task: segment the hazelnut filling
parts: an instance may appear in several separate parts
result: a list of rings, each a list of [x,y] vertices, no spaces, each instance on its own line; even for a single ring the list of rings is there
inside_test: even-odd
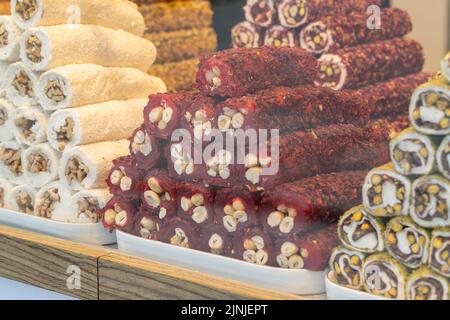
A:
[[[341,252],[335,256],[335,260],[331,262],[334,270],[334,274],[338,283],[340,284],[344,284],[348,286],[357,287],[361,287],[361,281],[362,261],[359,256],[355,255],[349,255],[345,253]]]
[[[366,266],[365,271],[364,278],[366,282],[366,285],[370,292],[374,294],[379,296],[383,296],[387,298],[396,298],[399,294],[399,275],[397,275],[392,266],[384,262],[379,261],[375,261]]]
[[[111,172],[109,179],[110,179],[111,184],[115,186],[120,188],[121,191],[126,192],[130,191],[132,187],[133,183],[133,179],[128,176],[127,175],[124,167],[119,167]]]
[[[205,134],[207,136],[211,134],[212,130],[212,126],[211,122],[208,118],[208,117],[207,113],[203,110],[198,110],[193,114],[189,111],[185,113],[185,118],[186,120],[190,125],[193,130],[194,136],[197,139],[201,140]]]
[[[171,156],[175,172],[179,175],[183,175],[184,174],[189,175],[193,174],[194,170],[194,163],[193,159],[189,153],[183,148],[182,144],[175,144],[171,146]]]
[[[37,12],[38,9],[37,4],[37,0],[17,0],[15,7],[15,12],[19,15],[22,20],[28,20],[32,18]]]
[[[150,137],[147,133],[142,130],[138,130],[135,135],[134,134],[133,140],[131,145],[132,151],[135,154],[140,153],[146,156],[150,155],[152,151],[152,144],[150,138]]]
[[[75,123],[73,119],[69,117],[67,118],[66,118],[63,125],[56,129],[56,128],[52,129],[55,131],[56,135],[56,139],[58,143],[58,151],[62,151],[66,148],[67,144],[71,142],[74,137],[74,133]]]
[[[450,95],[445,91],[437,89],[430,89],[421,93],[415,104],[415,107],[412,113],[412,116],[417,125],[424,128],[435,130],[445,130],[450,128]]]
[[[307,12],[306,0],[292,0],[290,1],[285,1],[285,3],[279,6],[280,15],[279,16],[285,26],[290,27],[296,27],[302,24],[306,20]]]
[[[27,58],[32,62],[35,63],[39,63],[43,60],[42,53],[42,41],[35,35],[30,35],[26,40],[25,46],[25,50]]]
[[[17,93],[21,96],[26,96],[32,98],[35,96],[33,85],[31,80],[29,76],[24,71],[20,70],[15,76],[11,84],[15,89]]]
[[[239,223],[246,223],[248,220],[248,214],[246,211],[246,207],[243,200],[239,198],[234,198],[230,204],[225,205],[223,210],[225,214],[222,220],[223,224],[225,228],[228,232],[235,232]]]
[[[164,219],[167,214],[167,209],[161,206],[162,201],[172,201],[172,198],[170,194],[164,190],[159,181],[156,177],[150,177],[147,181],[148,190],[144,192],[144,199],[147,204],[151,207],[156,208],[160,208],[159,213],[159,218]]]
[[[432,242],[431,265],[433,269],[447,277],[450,277],[450,236],[438,235],[433,238]]]
[[[124,227],[128,222],[128,213],[117,204],[114,204],[113,208],[106,210],[104,214],[104,219],[106,224],[111,226],[115,225],[119,227]]]
[[[0,24],[0,47],[6,47],[8,44],[8,32],[6,28],[5,24]]]
[[[55,79],[56,80],[50,80],[45,87],[44,90],[46,97],[56,105],[56,104],[60,103],[66,99],[66,96],[63,91],[61,87],[62,85],[60,81]]]
[[[317,78],[316,76],[316,84],[323,87],[329,87],[335,89],[340,89],[345,81],[346,73],[345,71],[346,69],[339,56],[331,55],[323,55],[319,62],[319,73]]]
[[[245,158],[245,168],[247,169],[245,175],[246,180],[255,185],[259,184],[261,182],[261,178],[263,171],[264,168],[268,168],[269,167],[271,162],[271,158],[269,157],[258,157],[252,154],[248,154]]]
[[[204,206],[205,202],[203,194],[198,193],[191,196],[190,198],[185,196],[181,197],[180,204],[181,208],[185,213],[189,213],[192,209],[192,214],[191,216],[192,220],[198,224],[205,222],[209,216],[207,208]]]
[[[210,89],[210,90],[214,90],[218,89],[221,85],[222,83],[221,76],[221,72],[219,68],[217,67],[213,67],[213,68],[205,72],[205,78],[209,85]]]
[[[287,269],[304,269],[304,258],[308,258],[309,252],[305,249],[301,249],[296,245],[291,242],[287,241],[282,244],[281,248],[281,252],[276,258],[277,263],[279,267]]]
[[[35,174],[43,172],[50,172],[51,161],[41,154],[30,154],[27,158],[27,167],[28,171]]]
[[[163,99],[160,106],[153,109],[151,111],[148,116],[149,121],[154,124],[161,130],[162,130],[166,129],[168,124],[171,122],[173,115],[174,112],[172,108],[168,106],[167,102]]]
[[[28,214],[34,214],[34,200],[32,196],[26,192],[24,191],[20,191],[16,196],[15,200],[19,211]]]
[[[189,240],[186,234],[183,229],[179,228],[175,228],[175,234],[170,238],[170,242],[173,246],[174,245],[181,247],[188,248],[190,247],[189,242]]]
[[[92,223],[96,223],[99,221],[99,217],[100,205],[98,199],[97,199],[93,197],[85,197],[81,199],[77,202],[78,207],[77,216],[78,218],[83,217],[85,217],[89,219]]]
[[[363,250],[368,250],[372,251],[378,249],[381,241],[376,227],[368,217],[364,215],[361,211],[357,210],[352,214],[346,217],[340,227],[342,231],[341,233],[350,246]]]
[[[391,215],[389,216],[400,215],[404,209],[405,193],[405,185],[399,180],[386,174],[373,174],[370,180],[372,185],[370,187],[367,191],[367,197],[371,208],[374,208],[373,212],[375,216],[382,216]]]
[[[158,231],[159,231],[159,224],[154,221],[154,220],[147,217],[145,217],[140,220],[140,225],[139,223],[140,228],[139,233],[141,237],[147,239],[151,239],[153,234]]]
[[[10,171],[14,173],[16,176],[22,173],[21,152],[20,150],[17,150],[9,148],[5,148],[1,150],[0,155],[0,159],[4,164],[4,165],[8,167]]]
[[[268,225],[272,228],[279,228],[279,231],[285,234],[289,233],[293,230],[297,213],[296,209],[288,206],[284,204],[277,205],[276,211],[271,212],[268,216],[266,221]]]
[[[312,52],[317,53],[322,53],[328,50],[332,41],[332,37],[326,25],[321,22],[316,22],[311,24],[306,28],[304,30],[301,34],[301,43],[302,47]]]
[[[245,117],[248,113],[247,109],[243,109],[237,110],[226,107],[225,106],[222,110],[222,114],[218,117],[218,127],[221,132],[226,132],[230,130],[231,129],[241,129],[243,126],[245,121]]]
[[[36,134],[34,128],[34,127],[37,123],[37,119],[31,119],[23,117],[20,117],[15,119],[15,126],[19,129],[21,130],[22,136],[23,137],[25,141],[30,142],[30,143],[35,141],[36,139]]]
[[[421,301],[440,300],[445,300],[447,297],[444,296],[444,288],[442,283],[438,280],[434,278],[430,277],[423,277],[425,278],[418,279],[413,282],[409,288],[410,296],[413,300]]]
[[[416,172],[416,170],[425,167],[428,163],[430,155],[427,147],[421,140],[417,139],[405,139],[396,145],[393,150],[393,156],[394,160],[398,163],[398,167],[400,167],[404,174],[410,174]]]
[[[214,254],[222,254],[224,250],[225,242],[221,235],[215,233],[209,238],[208,243],[208,245],[210,249],[210,252]]]
[[[75,157],[70,158],[68,162],[67,163],[65,174],[66,174],[67,181],[68,181],[70,185],[75,181],[79,183],[83,183],[84,178],[85,180],[89,173],[89,168],[84,164],[80,158],[75,156]]]
[[[244,240],[243,246],[245,250],[243,253],[242,259],[247,262],[259,265],[267,265],[269,258],[269,254],[265,248],[265,243],[264,239],[260,236],[254,236],[249,239]]]
[[[48,190],[42,195],[41,204],[38,206],[36,211],[38,216],[47,218],[51,218],[52,214],[55,209],[57,205],[61,200],[61,198],[59,194],[59,190],[56,188],[51,188]]]
[[[426,182],[416,187],[414,191],[414,207],[415,215],[419,218],[424,221],[432,221],[436,219],[441,219],[445,221],[449,219],[448,197],[449,197],[447,188],[439,183]]]
[[[1,108],[0,106],[0,126],[3,126],[8,120],[8,116],[7,112],[5,108]]]
[[[221,150],[213,157],[205,162],[208,169],[207,174],[212,177],[216,177],[218,176],[224,180],[226,180],[230,177],[231,173],[229,166],[231,165],[232,159],[232,155],[229,151],[225,150]]]

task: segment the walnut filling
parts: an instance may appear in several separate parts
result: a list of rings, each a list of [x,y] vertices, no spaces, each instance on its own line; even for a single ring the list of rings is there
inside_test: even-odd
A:
[[[4,188],[1,188],[0,186],[0,207],[3,208],[5,207],[5,192]]]
[[[61,198],[59,194],[59,189],[57,188],[50,188],[42,195],[41,204],[37,207],[36,212],[38,216],[48,218],[50,219],[52,216],[52,214],[58,204],[61,200]]]
[[[198,193],[193,195],[189,198],[185,196],[181,197],[180,204],[181,208],[185,213],[189,213],[192,209],[192,214],[191,216],[192,220],[198,224],[205,222],[208,218],[209,214],[205,206],[204,207],[205,202],[203,194]]]
[[[51,161],[43,155],[41,154],[30,154],[27,158],[27,167],[29,172],[33,173],[50,172]]]
[[[380,261],[373,261],[365,267],[364,277],[368,290],[372,293],[379,296],[383,296],[387,298],[397,298],[399,294],[399,284],[400,280],[398,275],[393,270],[393,266],[387,263]]]
[[[245,158],[245,168],[247,169],[245,175],[246,180],[251,183],[255,185],[259,184],[261,181],[261,177],[263,173],[263,169],[269,167],[271,162],[271,158],[269,157],[258,157],[252,154],[248,154]]]
[[[0,24],[0,47],[6,47],[8,44],[8,32],[6,28],[5,24]]]
[[[78,218],[83,217],[87,217],[91,222],[96,223],[99,221],[99,217],[100,205],[98,199],[97,199],[93,197],[85,197],[81,199],[77,202],[78,207],[77,216]]]
[[[182,144],[175,144],[171,146],[171,158],[175,172],[179,175],[183,175],[184,174],[189,175],[193,174],[194,170],[194,163],[193,159],[186,149],[183,148]]]
[[[285,234],[289,233],[293,230],[296,216],[297,216],[297,212],[295,208],[289,207],[285,204],[281,204],[277,206],[276,211],[271,212],[268,216],[266,221],[268,225],[272,228],[279,228],[279,231]]]
[[[450,95],[446,91],[435,89],[429,89],[428,91],[422,92],[416,102],[415,107],[412,113],[412,116],[417,125],[423,128],[435,130],[447,130],[450,126]]]
[[[36,125],[37,121],[36,119],[31,119],[23,117],[20,117],[15,119],[15,126],[19,129],[21,130],[22,136],[25,141],[30,142],[30,143],[35,141],[36,139],[36,134],[33,130],[33,127]]]
[[[362,265],[362,261],[359,256],[355,255],[351,255],[341,252],[336,255],[331,263],[334,273],[336,279],[339,284],[352,287],[360,287],[362,278],[361,277]]]
[[[181,247],[188,248],[190,247],[189,242],[189,240],[185,232],[180,228],[175,228],[175,233],[170,239],[170,243],[173,245],[179,246]]]
[[[208,245],[210,249],[210,252],[214,254],[219,254],[217,255],[223,254],[225,246],[225,242],[222,236],[216,233],[212,234],[208,241]]]
[[[269,254],[265,248],[265,243],[264,239],[260,236],[255,236],[244,240],[243,246],[245,251],[243,253],[242,259],[247,262],[260,265],[267,265],[269,258]]]
[[[28,214],[34,214],[34,200],[32,196],[28,193],[25,191],[20,191],[16,196],[16,202],[19,211]]]
[[[71,142],[74,137],[74,133],[75,123],[73,119],[69,117],[65,119],[64,125],[60,126],[57,130],[54,129],[56,133],[56,139],[58,143],[58,151],[62,151],[66,148],[67,144]]]
[[[21,70],[15,76],[11,84],[16,90],[19,95],[23,96],[27,96],[31,98],[35,96],[35,95],[32,82],[29,76],[25,72]]]
[[[340,226],[342,235],[344,239],[350,247],[354,247],[361,250],[375,251],[379,248],[381,240],[377,231],[376,225],[371,221],[371,219],[362,213],[361,210],[355,210],[353,213],[345,217],[341,225]]]
[[[225,205],[223,211],[225,215],[222,220],[223,224],[225,228],[228,232],[235,232],[239,223],[244,223],[248,221],[248,214],[246,211],[246,207],[243,200],[239,198],[234,198],[229,204]]]
[[[128,222],[128,213],[117,204],[114,204],[113,208],[106,210],[104,215],[104,219],[106,224],[111,226],[115,225],[119,227],[124,227]]]
[[[70,158],[68,162],[67,161],[66,171],[65,173],[70,186],[74,181],[81,183],[85,180],[89,173],[89,168],[85,165],[79,157],[73,156],[75,157]]]
[[[307,15],[307,5],[305,0],[293,0],[289,1],[285,1],[284,4],[279,6],[280,15],[279,16],[285,26],[290,27],[297,27],[302,24],[305,20]]]
[[[372,213],[376,216],[394,216],[399,215],[404,211],[405,191],[405,186],[402,181],[386,174],[373,174],[370,180],[372,184],[368,190],[366,195],[368,199],[370,207],[375,208]]]
[[[428,163],[430,155],[429,151],[426,145],[421,140],[417,139],[405,139],[396,145],[393,150],[393,156],[394,160],[398,163],[398,167],[402,169],[402,174],[409,174],[413,173],[418,169],[425,167]]]
[[[152,144],[150,137],[146,132],[142,130],[138,130],[135,135],[134,134],[133,140],[131,145],[132,151],[135,154],[140,153],[146,156],[150,155],[153,149]]]
[[[67,98],[62,89],[62,85],[60,81],[61,80],[49,80],[47,84],[44,89],[44,92],[48,99],[52,101],[55,105],[62,102],[63,100]]]
[[[150,206],[154,208],[160,208],[159,213],[159,218],[164,219],[167,214],[167,209],[161,206],[161,202],[166,201],[172,201],[172,198],[169,193],[164,190],[159,181],[156,177],[150,177],[147,181],[148,190],[144,192],[144,199],[146,203]]]
[[[3,126],[8,120],[8,116],[7,112],[5,108],[0,108],[0,126]]]
[[[432,241],[431,266],[434,270],[447,277],[450,276],[450,235],[438,235],[433,237]]]
[[[448,298],[444,294],[444,287],[442,283],[438,280],[432,277],[424,277],[414,281],[411,285],[409,289],[409,294],[412,300],[422,301],[439,300],[444,300]]]
[[[217,67],[213,67],[213,68],[205,72],[205,78],[208,83],[211,90],[215,90],[219,88],[220,87],[222,83],[221,76],[221,72],[219,68]]]
[[[37,0],[17,0],[15,7],[15,12],[19,15],[22,20],[28,20],[32,18],[37,12],[38,8],[37,4]]]
[[[211,177],[216,177],[218,176],[224,180],[230,179],[231,172],[229,167],[232,161],[232,155],[229,151],[225,150],[220,150],[215,156],[205,162],[208,169],[207,174]]]
[[[8,167],[10,171],[14,173],[15,175],[19,175],[22,171],[21,155],[21,151],[9,148],[5,148],[1,150],[0,155],[0,159],[4,164],[4,165]]]
[[[327,27],[321,22],[317,22],[312,24],[311,24],[306,28],[304,30],[301,34],[301,43],[302,47],[312,52],[317,53],[322,53],[327,51],[332,41],[331,36]]]
[[[163,99],[160,106],[153,109],[151,111],[148,116],[149,121],[154,124],[161,130],[162,130],[166,129],[168,124],[169,124],[173,117],[173,113],[174,113],[172,108],[168,106],[167,102]]]
[[[304,269],[304,259],[308,258],[309,252],[305,249],[301,249],[296,245],[291,242],[287,241],[282,244],[280,254],[276,258],[277,263],[279,267],[289,269]]]
[[[26,54],[27,58],[34,63],[40,63],[42,60],[42,41],[35,35],[31,35],[27,38],[25,46]]]
[[[436,219],[440,219],[447,221],[449,217],[449,209],[447,204],[448,198],[448,191],[446,187],[437,182],[433,183],[430,181],[421,184],[415,188],[414,193],[414,211],[416,216],[422,220],[430,222]]]
[[[140,228],[139,233],[141,237],[147,239],[151,239],[153,234],[158,231],[160,230],[159,224],[152,219],[148,218],[149,217],[145,217],[140,220]]]
[[[243,109],[237,110],[226,107],[225,106],[222,110],[222,114],[218,117],[218,127],[220,131],[225,132],[229,131],[231,129],[241,129],[243,126],[245,121],[245,117],[248,113],[247,109]]]

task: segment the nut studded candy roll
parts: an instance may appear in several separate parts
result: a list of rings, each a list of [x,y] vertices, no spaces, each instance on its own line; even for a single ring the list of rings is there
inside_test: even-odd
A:
[[[13,111],[12,115],[13,127],[13,133],[16,140],[22,144],[27,146],[31,146],[42,143],[47,141],[47,137],[46,132],[48,124],[48,115],[43,112],[37,107],[23,107],[17,109]]]
[[[115,196],[125,199],[133,200],[138,199],[142,189],[141,178],[138,168],[133,162],[131,156],[124,156],[113,160],[112,164],[113,164],[108,176],[106,182],[111,193]]]
[[[239,23],[232,28],[231,33],[232,43],[234,48],[253,48],[260,47],[263,43],[263,30],[259,27],[247,21],[244,21]]]
[[[196,227],[194,222],[176,218],[172,220],[171,219],[170,223],[162,227],[162,228],[156,235],[157,240],[180,247],[193,249],[197,249],[199,246],[199,233]]]
[[[59,155],[56,151],[52,149],[48,143],[43,143],[31,147],[25,150],[22,154],[22,164],[26,181],[31,186],[35,188],[40,188],[58,178],[59,168]]]
[[[20,185],[12,188],[10,194],[9,207],[11,210],[23,213],[30,215],[35,215],[35,203],[37,191],[28,185]]]
[[[145,28],[144,20],[136,5],[130,1],[116,0],[111,0],[106,3],[101,0],[79,0],[75,2],[68,0],[40,0],[36,1],[12,0],[11,5],[12,9],[11,13],[14,20],[22,29],[27,29],[32,27],[52,25],[58,25],[68,23],[99,25],[113,29],[119,29],[142,36]],[[70,22],[76,19],[80,19],[76,21]]]
[[[300,39],[301,47],[310,52],[317,54],[321,54],[335,51],[344,48],[362,44],[402,37],[412,31],[412,23],[411,18],[406,11],[396,8],[388,8],[381,11],[383,27],[378,29],[368,28],[367,23],[368,16],[366,12],[355,12],[350,15],[334,16],[330,16],[321,18],[304,27],[301,32]]]
[[[5,99],[0,99],[0,141],[8,141],[12,139],[13,139],[13,134],[12,130],[13,126],[12,116],[14,109],[15,111],[15,106],[9,102]]]
[[[11,197],[11,192],[13,188],[13,185],[8,181],[6,179],[0,178],[0,208],[2,208],[9,209],[12,198]]]
[[[95,189],[91,190],[84,190],[79,192],[72,196],[70,200],[69,209],[70,215],[69,220],[73,223],[98,223],[101,219],[101,211],[106,205],[111,198],[111,195],[107,189]]]
[[[406,296],[405,292],[405,288],[408,272],[405,267],[387,254],[379,253],[380,254],[375,254],[367,258],[363,266],[363,271],[364,287],[368,293],[387,298],[400,300],[404,300]]]
[[[347,172],[321,175],[278,186],[277,188],[267,190],[261,203],[260,218],[265,229],[270,231],[275,236],[284,236],[298,233],[317,224],[337,221],[342,212],[351,208],[361,202],[361,186],[364,180],[365,171],[358,171],[356,172]]]
[[[415,129],[420,132],[429,135],[446,135],[450,133],[450,86],[442,76],[431,80],[417,89],[412,96],[409,111],[411,122]]]
[[[428,231],[418,226],[408,217],[396,217],[389,221],[386,227],[385,235],[386,249],[395,259],[405,265],[406,267],[414,269],[418,268],[426,264],[429,256],[429,251],[430,237]]]
[[[276,265],[282,268],[293,269],[306,269],[312,271],[322,271],[327,267],[333,248],[339,243],[336,231],[336,225],[333,224],[317,230],[299,235],[291,235],[285,238],[281,237],[276,242],[275,248],[276,256]]]
[[[190,222],[193,222],[195,226],[202,227],[207,226],[214,223],[214,209],[213,205],[214,201],[214,196],[213,191],[209,188],[201,185],[190,183],[179,183],[177,187],[177,194],[178,216]]]
[[[450,51],[443,60],[442,59],[441,66],[442,72],[443,74],[450,83]]]
[[[383,223],[380,219],[373,217],[367,213],[363,206],[359,206],[351,209],[341,216],[338,226],[338,235],[343,245],[352,250],[355,251],[368,254],[384,251],[384,239],[383,237],[385,228]]]
[[[0,143],[0,176],[3,177],[10,182],[19,185],[25,184],[26,182],[24,175],[23,167],[21,159],[22,158],[23,148],[20,144],[14,141],[9,141],[7,142]]]
[[[406,285],[406,294],[408,300],[424,301],[439,300],[450,300],[450,296],[449,283],[447,279],[439,275],[427,267],[423,267],[411,273],[408,277]]]
[[[429,264],[432,269],[441,275],[445,276],[447,279],[450,278],[450,228],[445,228],[443,229],[438,229],[434,230],[432,234]]]
[[[62,152],[78,145],[84,145],[104,141],[112,141],[128,138],[133,132],[142,122],[142,111],[146,103],[146,99],[133,99],[124,101],[112,101],[75,108],[61,110],[53,113],[48,121],[47,130],[47,135],[50,145],[57,150]]]
[[[295,31],[284,27],[279,25],[275,25],[266,30],[264,38],[264,46],[287,47],[293,47],[297,46],[296,35]]]
[[[205,228],[202,228],[200,232],[198,247],[198,250],[209,253],[225,256],[230,256],[232,249],[232,238],[230,234],[224,230],[221,226],[217,225],[212,225]]]
[[[233,238],[233,252],[232,256],[237,259],[259,265],[276,266],[276,254],[274,250],[274,243],[270,236],[259,227],[254,227],[246,230],[242,235],[238,235]]]
[[[142,207],[147,211],[159,217],[160,220],[165,222],[170,218],[177,214],[177,185],[176,181],[170,178],[165,170],[156,169],[149,172],[143,179],[143,190],[141,194]]]
[[[450,213],[449,209],[450,205],[450,181],[442,177],[435,175],[418,178],[412,185],[412,194],[410,214],[413,220],[419,225],[426,228],[446,227],[450,226]]]
[[[162,227],[163,223],[159,218],[145,209],[142,208],[141,207],[134,218],[134,223],[133,234],[139,237],[146,239],[153,240],[157,240],[156,236],[158,232]]]
[[[36,86],[36,95],[39,102],[43,109],[47,111],[51,111],[69,108],[73,108],[115,100],[138,99],[136,98],[147,99],[148,95],[152,93],[166,92],[166,87],[162,80],[134,68],[116,67],[105,67],[94,64],[70,64],[55,68],[42,74]]]
[[[123,156],[128,155],[128,140],[103,142],[71,148],[63,153],[60,164],[59,176],[62,184],[72,190],[76,190],[100,188],[106,187],[106,179],[110,170],[113,160]]]
[[[440,173],[446,178],[450,180],[450,136],[446,136],[442,141],[437,151],[436,155],[437,165]]]
[[[149,134],[144,124],[143,124],[134,131],[130,138],[129,151],[133,158],[133,160],[139,168],[145,169],[147,170],[153,168],[161,159],[161,155],[162,143],[155,138],[154,136]]]
[[[180,116],[179,126],[184,129],[188,130],[195,139],[202,141],[204,136],[210,136],[213,128],[215,128],[216,111],[215,107],[216,103],[213,98],[202,96],[204,95],[197,95],[193,102],[185,107],[182,118]]]
[[[259,26],[263,27],[267,27],[271,26],[276,18],[276,14],[277,12],[276,8],[276,4],[274,0],[247,0],[244,7],[245,19],[250,22]]]
[[[10,16],[2,15],[0,18],[0,32],[1,36],[0,55],[0,60],[5,61],[14,62],[19,60],[19,42],[22,32]]]
[[[336,90],[357,88],[381,81],[403,76],[421,71],[424,64],[424,58],[423,49],[419,43],[411,39],[396,38],[392,40],[378,42],[342,49],[335,52],[322,55],[319,61],[319,69],[314,83],[319,86],[329,87]]]
[[[408,215],[409,205],[410,205],[411,183],[409,179],[397,173],[393,168],[392,163],[384,166],[374,169],[367,175],[363,187],[363,202],[365,207],[372,216],[379,217],[383,217],[404,216]]]
[[[134,221],[137,209],[136,203],[125,200],[118,197],[113,197],[106,205],[101,212],[102,217],[102,221],[105,228],[111,230],[117,229],[128,233],[132,231],[134,226]]]
[[[6,69],[4,77],[4,88],[7,98],[15,105],[20,107],[24,107],[33,105],[37,105],[36,96],[36,86],[38,79],[38,75],[30,70],[23,62],[17,62],[12,64]]]
[[[360,290],[363,288],[362,270],[362,266],[365,260],[366,255],[362,253],[350,250],[342,246],[334,249],[331,256],[329,264],[330,268],[333,272],[334,279],[335,279],[337,284],[353,289]]]
[[[411,176],[412,175],[426,175],[431,173],[434,169],[436,149],[436,144],[432,139],[425,135],[416,132],[413,128],[409,128],[401,133],[390,142],[390,148],[391,160],[397,172],[403,175]]]
[[[224,97],[237,97],[266,88],[274,86],[292,86],[312,83],[317,70],[317,64],[316,60],[312,55],[301,49],[297,48],[290,48],[262,47],[260,48],[241,48],[231,49],[215,53],[205,56],[201,59],[197,75],[197,88],[206,95],[212,95]]]
[[[61,222],[70,222],[70,216],[69,205],[72,194],[60,181],[55,181],[41,188],[36,195],[35,202],[35,211],[33,215]]]
[[[28,29],[23,35],[20,42],[20,56],[25,65],[34,71],[44,71],[61,66],[71,64],[98,64],[107,67],[126,67],[135,68],[145,72],[149,69],[156,57],[156,49],[152,43],[142,38],[121,30],[116,30],[94,25],[65,24],[53,26],[39,27]]]

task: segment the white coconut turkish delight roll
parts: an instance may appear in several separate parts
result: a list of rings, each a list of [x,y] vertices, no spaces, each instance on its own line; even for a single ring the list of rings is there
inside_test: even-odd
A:
[[[13,188],[13,186],[10,182],[5,179],[0,178],[0,208],[10,209],[11,196],[11,192]]]
[[[75,108],[68,109],[57,111],[51,115],[47,129],[47,136],[50,144],[55,150],[63,151],[78,145],[84,145],[104,141],[111,141],[129,138],[133,132],[142,122],[142,113],[148,99],[133,99],[124,101],[112,101]]]
[[[8,141],[12,139],[13,137],[13,127],[12,114],[15,109],[15,106],[7,101],[6,99],[0,99],[0,142]]]
[[[17,62],[9,66],[5,73],[4,88],[7,98],[15,105],[20,107],[24,107],[38,104],[37,103],[35,89],[38,79],[38,75],[33,72],[21,62]]]
[[[450,82],[450,52],[448,52],[444,59],[441,62],[441,67],[443,75],[444,75],[449,82]]]
[[[39,26],[57,25],[71,23],[95,25],[99,25],[113,29],[120,29],[141,36],[144,34],[145,24],[143,16],[139,13],[137,5],[130,1],[122,0],[79,0],[75,1],[71,0],[11,0],[12,11],[11,15],[19,26],[24,29]]]
[[[69,149],[63,153],[60,164],[59,176],[63,185],[69,189],[78,191],[85,189],[105,188],[107,186],[106,182],[113,160],[129,154],[129,140],[119,140],[115,141],[101,142],[87,145],[79,146]]]
[[[35,210],[34,214],[37,216],[61,222],[70,222],[69,204],[72,194],[60,181],[55,181],[43,187],[37,192],[35,200]]]
[[[107,67],[130,67],[146,72],[154,62],[156,55],[156,49],[152,42],[121,30],[114,30],[100,26],[88,25],[66,25],[31,28],[23,34],[20,43],[20,56],[22,61],[34,71],[45,71],[57,67],[70,64],[98,64]]]
[[[366,255],[362,253],[350,250],[342,246],[334,249],[331,256],[329,265],[331,270],[333,271],[334,278],[337,284],[350,288],[355,289],[363,289],[362,267],[366,257]]]
[[[22,154],[22,162],[25,178],[28,184],[33,187],[39,188],[57,179],[59,172],[59,155],[56,151],[52,149],[48,143],[38,144],[25,150]]]
[[[438,300],[436,301],[446,300],[450,300],[450,293],[449,288],[450,284],[446,278],[439,275],[427,267],[423,267],[409,274],[407,281],[406,288],[407,300],[427,301]]]
[[[23,170],[21,159],[21,155],[23,151],[23,149],[21,145],[15,141],[8,141],[0,144],[0,176],[6,178],[10,182],[19,185],[25,184],[25,180]]]
[[[35,206],[35,199],[37,191],[28,185],[21,185],[16,187],[11,190],[10,201],[10,209],[14,211],[21,212],[26,214],[33,215]]]
[[[412,189],[412,197],[410,213],[413,220],[419,225],[426,228],[446,227],[450,227],[450,181],[440,176],[435,175],[418,178],[413,184]]]
[[[403,216],[408,215],[408,212],[410,203],[411,183],[409,179],[397,173],[393,168],[393,164],[389,164],[382,167],[370,171],[365,180],[363,187],[363,202],[365,207],[371,215],[378,217],[384,217]]]
[[[17,109],[13,111],[12,115],[13,127],[13,133],[16,140],[21,143],[25,145],[30,146],[42,143],[47,140],[46,132],[47,130],[48,116],[37,107],[23,107]]]
[[[70,201],[69,210],[70,217],[69,218],[70,222],[75,223],[98,223],[101,219],[100,215],[100,211],[104,208],[112,196],[107,189],[94,189],[92,190],[87,190],[81,191],[73,195]]]
[[[106,67],[93,64],[71,64],[53,69],[42,74],[37,84],[36,91],[37,99],[44,110],[52,111],[60,109],[80,107],[85,105],[115,100],[123,100],[139,98],[148,98],[149,95],[155,93],[163,93],[167,90],[164,82],[158,77],[151,76],[146,73],[134,68]]]
[[[22,33],[20,29],[13,20],[11,16],[6,15],[2,15],[0,18],[0,60],[5,61],[14,62],[19,60],[19,55],[20,51],[19,44]]]
[[[450,180],[450,135],[447,135],[442,141],[437,151],[436,155],[437,165],[440,173],[446,178]]]

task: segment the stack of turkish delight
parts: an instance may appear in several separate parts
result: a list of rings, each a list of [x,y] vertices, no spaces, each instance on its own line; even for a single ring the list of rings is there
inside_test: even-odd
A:
[[[12,16],[0,16],[1,42],[0,48],[1,74],[0,125],[0,203],[1,207],[52,220],[73,223],[99,223],[99,211],[111,198],[105,181],[112,159],[129,154],[127,138],[141,121],[140,116],[150,93],[165,92],[166,88],[163,81],[146,73],[155,58],[156,50],[151,42],[142,38],[144,31],[144,19],[133,2],[118,0],[108,1],[107,5],[101,0],[80,0],[73,6],[71,1],[51,0],[33,1],[11,0]]]
[[[217,38],[212,26],[212,11],[210,1],[206,0],[132,0],[139,5],[139,10],[144,16],[146,27],[144,37],[154,43],[158,52],[155,63],[150,69],[148,73],[161,77],[167,85],[169,91],[177,91],[190,90],[194,82],[199,55],[215,51],[217,46]]]
[[[334,249],[330,262],[334,279],[338,284],[392,299],[427,300],[446,300],[450,298],[449,284],[450,274],[450,125],[450,98],[449,53],[442,63],[442,74],[433,77],[425,84],[419,86],[412,96],[409,113],[412,126],[390,141],[390,163],[373,170],[367,175],[363,187],[363,205],[351,209],[341,217],[338,228],[339,237],[343,246]]]

